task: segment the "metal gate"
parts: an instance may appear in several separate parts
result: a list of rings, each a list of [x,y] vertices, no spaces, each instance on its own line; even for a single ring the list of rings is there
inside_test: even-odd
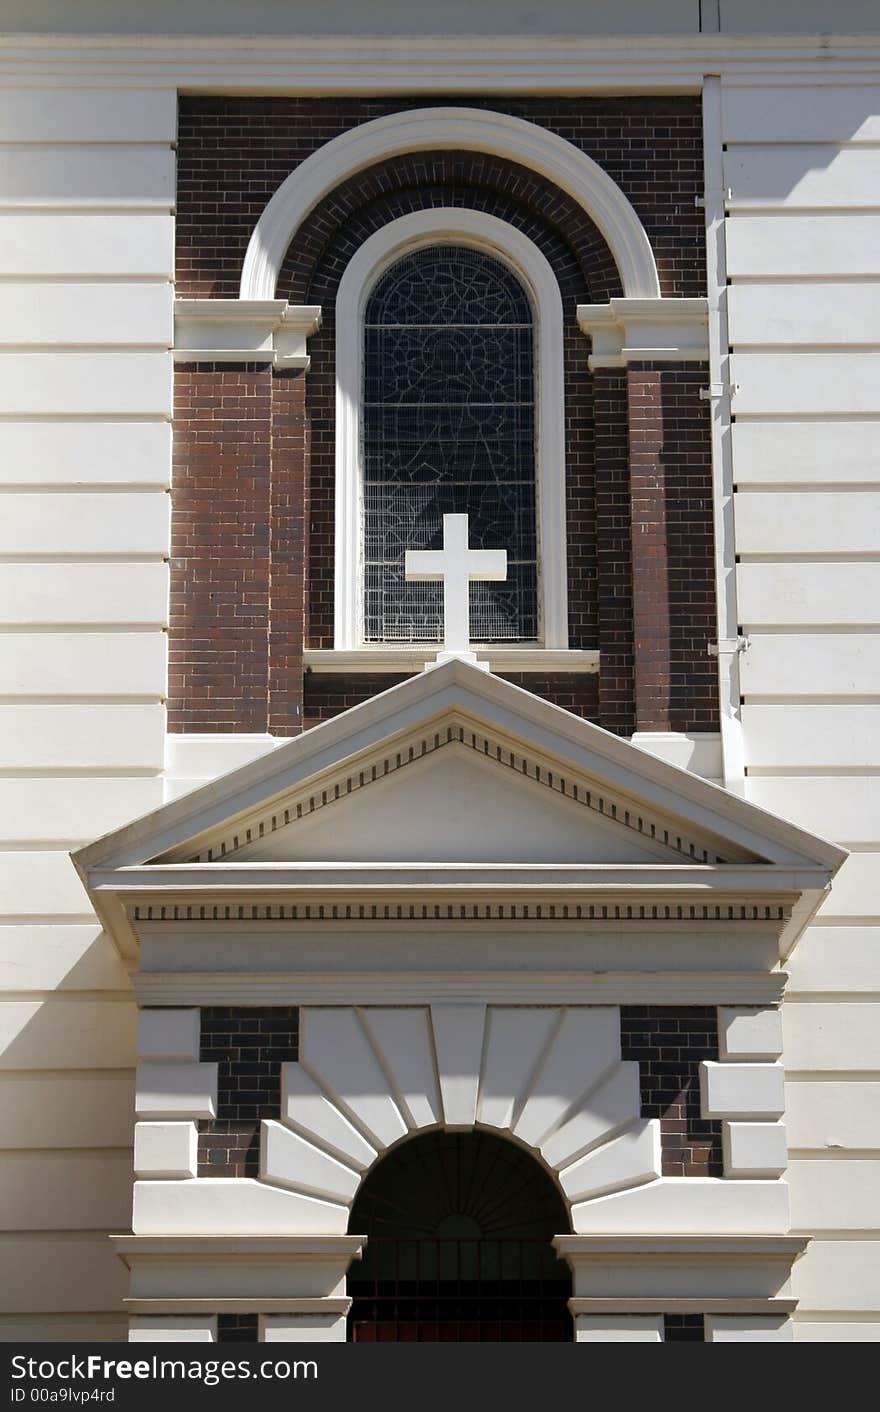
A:
[[[353,1300],[349,1318],[349,1338],[354,1342],[571,1342],[573,1335],[567,1300],[571,1290],[570,1276],[547,1241],[515,1238],[402,1238],[374,1237],[370,1239],[368,1269],[350,1271],[348,1288]]]

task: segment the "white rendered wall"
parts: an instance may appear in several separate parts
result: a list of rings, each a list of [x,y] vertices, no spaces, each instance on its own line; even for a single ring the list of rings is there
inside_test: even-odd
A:
[[[0,286],[0,881],[0,1177],[4,1194],[4,1232],[0,1237],[0,1339],[125,1339],[125,1272],[105,1236],[129,1227],[135,1012],[128,975],[90,909],[66,852],[161,803],[164,754],[170,449],[175,93],[171,90],[5,87],[0,95],[0,243],[4,279]]]
[[[880,763],[880,383],[880,192],[877,180],[880,84],[856,80],[817,87],[723,87],[724,181],[730,189],[726,227],[734,413],[733,442],[740,625],[751,642],[741,659],[748,799],[852,849],[830,897],[791,960],[784,1016],[792,1226],[816,1237],[794,1270],[798,1341],[873,1341],[880,1339],[876,1183],[880,1157],[878,1016],[880,1012],[880,814],[876,777]]]

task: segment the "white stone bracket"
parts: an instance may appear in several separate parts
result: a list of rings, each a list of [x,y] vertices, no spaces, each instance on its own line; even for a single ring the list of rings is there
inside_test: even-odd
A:
[[[174,360],[181,363],[258,361],[269,363],[277,370],[299,369],[307,372],[310,365],[307,344],[308,337],[321,327],[321,310],[319,306],[295,306],[283,300],[205,299],[183,299],[175,301],[175,331]]]
[[[606,304],[577,306],[578,327],[592,340],[592,351],[588,359],[588,368],[625,368],[633,361],[707,361],[709,356],[708,333],[708,303],[705,298],[673,299],[613,298]]]

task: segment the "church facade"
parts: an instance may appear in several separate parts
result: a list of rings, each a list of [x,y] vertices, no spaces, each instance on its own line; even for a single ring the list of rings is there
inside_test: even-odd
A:
[[[748,4],[621,5],[611,35],[603,8],[553,3],[515,25],[502,5],[436,34],[425,13],[358,17],[347,7],[255,6],[255,33],[191,0],[150,35],[102,30],[100,4],[83,6],[80,31],[48,0],[23,12],[2,53],[3,264],[4,692],[3,1031],[4,1338],[214,1341],[874,1341],[880,1332],[876,1247],[880,1133],[877,621],[880,29],[856,0],[836,36]]]

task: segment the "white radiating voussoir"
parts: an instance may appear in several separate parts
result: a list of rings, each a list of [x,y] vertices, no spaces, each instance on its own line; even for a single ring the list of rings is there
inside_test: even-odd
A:
[[[569,1204],[644,1184],[660,1176],[659,1123],[640,1119],[638,1064],[620,1061],[620,1016],[617,1007],[533,1008],[453,1004],[424,1007],[306,1008],[301,1011],[300,1061],[282,1066],[282,1121],[262,1123],[260,1180],[274,1186],[351,1205],[365,1171],[387,1150],[420,1131],[479,1127],[497,1131],[528,1147],[553,1172]]]

